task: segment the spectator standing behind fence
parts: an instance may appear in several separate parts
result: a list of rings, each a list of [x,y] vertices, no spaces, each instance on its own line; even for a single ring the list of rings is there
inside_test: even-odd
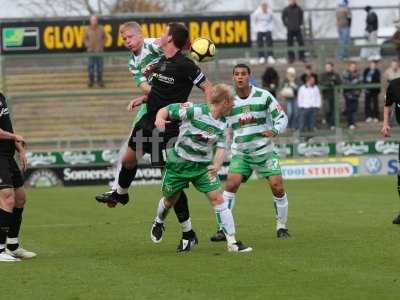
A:
[[[366,28],[365,28],[368,44],[377,44],[378,21],[378,17],[376,13],[372,10],[371,6],[366,6],[364,10],[367,12],[366,21]],[[365,58],[370,58],[372,57],[377,58],[375,57],[379,55],[379,49],[370,47],[366,49]],[[362,57],[364,56],[363,54]]]
[[[94,15],[90,16],[90,25],[86,29],[84,36],[84,44],[89,54],[88,67],[88,75],[89,79],[88,84],[89,87],[93,87],[95,80],[95,71],[96,73],[96,82],[100,87],[104,87],[103,76],[103,58],[100,54],[103,52],[106,38],[105,32],[103,27],[98,22],[98,17]]]
[[[306,83],[299,88],[298,95],[299,119],[299,127],[302,132],[309,131],[314,131],[316,126],[316,121],[317,113],[321,105],[321,96],[320,91],[318,87],[315,83],[315,77],[309,74],[306,79]]]
[[[279,86],[279,80],[280,80],[278,72],[271,66],[267,66],[262,76],[262,84],[263,88],[267,90],[275,97],[276,97],[276,93]]]
[[[336,125],[335,122],[335,105],[336,101],[335,96],[335,87],[341,84],[341,79],[339,74],[334,71],[334,65],[331,61],[325,64],[325,72],[321,74],[320,79],[320,83],[323,87],[322,92],[324,102],[325,114],[326,121],[330,129],[334,130]]]
[[[281,99],[284,101],[285,109],[288,119],[288,124],[287,128],[294,129],[298,129],[298,113],[297,96],[298,86],[296,82],[296,71],[294,67],[289,67],[286,71],[286,77],[283,82],[282,87],[279,93]]]
[[[392,80],[400,77],[400,73],[399,62],[397,59],[393,59],[391,62],[390,66],[385,71],[383,75],[383,76],[386,81],[386,82],[390,82]]]
[[[260,6],[253,12],[251,16],[252,24],[254,26],[257,37],[257,47],[259,48],[258,57],[261,64],[265,62],[265,56],[264,47],[267,46],[267,63],[275,63],[273,56],[273,42],[272,33],[274,26],[274,20],[272,10],[268,6],[267,2],[262,2]]]
[[[396,49],[397,55],[397,57],[400,61],[400,24],[399,22],[395,22],[396,31],[390,39],[390,40],[394,45]]]
[[[345,100],[345,111],[347,122],[348,128],[352,130],[356,128],[355,119],[358,108],[358,103],[361,92],[361,89],[355,85],[358,85],[362,83],[361,77],[357,69],[357,64],[353,61],[349,61],[347,69],[343,74],[343,85],[350,85],[350,87],[346,87],[344,88],[343,92]],[[355,86],[356,87],[351,87],[351,86]]]
[[[365,117],[367,123],[373,122],[377,123],[379,120],[379,109],[378,98],[381,90],[380,87],[365,88]],[[378,61],[374,60],[370,60],[369,67],[366,68],[363,73],[363,82],[366,84],[381,84],[381,73],[377,66]]]
[[[348,47],[350,44],[350,33],[352,16],[350,8],[348,6],[348,0],[340,0],[336,11],[336,15],[338,34],[338,39],[339,47],[337,55],[338,55],[338,58],[343,59],[348,57]]]
[[[296,0],[289,0],[288,2],[289,6],[285,7],[282,13],[282,20],[284,24],[287,29],[287,46],[291,48],[294,44],[294,39],[296,39],[298,46],[303,47],[304,43],[302,31],[303,21],[303,11],[301,7],[296,3]],[[295,55],[294,51],[290,50],[288,52],[288,58],[290,63],[293,63],[295,59]],[[299,60],[305,61],[304,50],[299,50]]]
[[[311,64],[306,64],[305,67],[305,72],[300,76],[300,80],[302,84],[305,84],[308,76],[313,76],[315,79],[315,84],[318,84],[318,75],[314,72],[313,67]]]

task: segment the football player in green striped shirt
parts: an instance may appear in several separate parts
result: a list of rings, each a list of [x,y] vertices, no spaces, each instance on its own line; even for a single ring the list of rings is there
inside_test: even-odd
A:
[[[251,72],[249,67],[244,64],[237,64],[233,70],[233,79],[235,84],[236,94],[235,103],[228,121],[232,131],[231,157],[226,186],[223,196],[229,207],[233,209],[236,194],[242,182],[246,182],[255,170],[259,177],[267,179],[272,191],[276,215],[276,230],[278,238],[285,238],[290,237],[286,226],[288,211],[288,204],[287,195],[284,189],[279,159],[274,147],[273,138],[283,132],[286,128],[288,120],[286,115],[277,101],[268,91],[253,86],[249,83]],[[211,241],[221,241],[226,239],[223,231],[219,230],[215,235],[211,237]]]
[[[123,39],[126,48],[130,50],[128,58],[128,68],[137,87],[139,87],[144,95],[148,95],[151,89],[151,82],[153,74],[153,70],[159,61],[164,52],[160,45],[160,39],[148,38],[144,38],[140,25],[136,22],[126,22],[120,26],[120,33]],[[184,229],[190,232],[191,230],[190,215],[186,196],[182,193],[182,198],[174,208],[176,214],[179,222]],[[96,200],[102,203],[117,189],[123,154],[127,151],[129,138],[120,149],[115,178],[110,191],[97,195]],[[147,104],[143,102],[140,106],[133,123],[132,128],[136,125],[147,112]],[[134,108],[132,104],[136,98],[128,106],[128,111],[133,111]],[[110,207],[115,207],[117,203],[106,203]],[[152,156],[146,153],[142,156]]]
[[[140,89],[145,96],[150,92],[151,87],[150,83],[152,78],[152,72],[155,66],[158,62],[163,52],[162,48],[159,45],[159,39],[151,38],[144,38],[140,25],[136,22],[126,22],[120,26],[120,33],[124,41],[126,48],[130,50],[128,57],[128,67],[129,71],[132,75],[135,85],[140,88]],[[122,146],[119,152],[118,163],[118,167],[115,174],[115,178],[111,190],[117,190],[119,170],[121,165],[122,157],[128,146],[128,140]],[[142,117],[147,111],[147,104],[143,102],[140,106],[133,121],[132,128]],[[128,110],[132,111],[133,109],[129,104]],[[148,153],[144,155],[150,156]]]
[[[163,176],[162,189],[163,197],[159,203],[155,220],[155,224],[163,224],[170,208],[175,204],[181,193],[191,182],[197,190],[205,194],[214,208],[218,224],[226,236],[228,251],[235,252],[248,252],[253,250],[235,239],[235,227],[232,213],[224,199],[220,190],[221,186],[217,173],[223,164],[225,153],[225,137],[226,121],[225,116],[229,114],[232,108],[234,99],[233,89],[225,84],[219,84],[214,86],[212,95],[209,104],[175,103],[161,109],[157,114],[155,124],[161,131],[170,120],[178,120],[182,121],[179,131],[179,135],[174,147],[168,151],[166,165]],[[190,240],[182,238],[176,251],[189,251],[198,243],[197,238]],[[160,241],[155,235],[152,239]]]

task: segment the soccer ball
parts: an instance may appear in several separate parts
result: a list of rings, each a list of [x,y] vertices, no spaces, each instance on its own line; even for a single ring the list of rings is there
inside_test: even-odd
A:
[[[199,62],[205,62],[213,60],[214,57],[216,52],[216,48],[214,43],[210,40],[206,38],[197,38],[192,42],[190,51],[191,57],[195,60]]]

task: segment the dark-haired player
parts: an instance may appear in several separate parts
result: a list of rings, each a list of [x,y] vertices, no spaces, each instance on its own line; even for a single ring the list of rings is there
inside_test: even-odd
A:
[[[396,121],[400,124],[400,78],[391,80],[387,89],[385,102],[384,109],[384,113],[383,126],[381,130],[381,134],[385,137],[390,137],[391,128],[389,124],[389,121],[391,109],[394,103],[395,109]],[[398,172],[397,188],[400,196],[400,173]],[[393,220],[393,224],[400,224],[400,214]],[[400,148],[399,150],[399,163],[400,161]]]
[[[254,171],[261,177],[266,179],[271,189],[276,213],[276,233],[278,238],[286,238],[290,236],[287,228],[288,202],[287,195],[284,188],[281,169],[278,155],[275,151],[273,140],[274,137],[282,133],[286,128],[288,120],[286,115],[273,95],[267,91],[257,87],[250,85],[250,78],[251,72],[249,67],[244,64],[238,64],[233,69],[233,80],[235,85],[236,95],[232,111],[228,119],[233,135],[231,149],[231,157],[226,185],[223,194],[224,199],[228,204],[229,208],[233,209],[237,192],[242,182],[246,182],[250,177]],[[225,240],[225,235],[220,229],[211,239],[211,241],[220,241]]]
[[[0,261],[9,262],[19,261],[21,259],[34,258],[36,254],[22,248],[19,243],[18,237],[22,221],[22,214],[26,199],[26,195],[23,186],[23,180],[22,175],[14,158],[15,150],[17,150],[19,155],[19,159],[23,169],[25,170],[27,166],[27,162],[24,149],[24,141],[23,137],[14,133],[5,96],[0,92]]]
[[[185,56],[182,51],[188,43],[188,29],[181,23],[169,23],[159,41],[164,54],[155,67],[152,74],[151,88],[149,94],[132,100],[130,104],[131,109],[145,102],[147,103],[147,112],[135,126],[131,135],[128,148],[124,155],[118,181],[117,190],[103,198],[102,201],[108,203],[125,203],[129,202],[128,190],[135,177],[137,166],[137,157],[142,152],[151,154],[153,164],[164,165],[163,154],[166,148],[173,146],[173,139],[179,135],[179,122],[173,122],[167,126],[164,132],[159,132],[154,125],[156,115],[159,109],[173,103],[186,103],[194,84],[203,90],[207,99],[211,96],[212,86],[200,69],[194,62]],[[181,245],[191,245],[190,241],[196,238],[187,211],[182,216],[178,217],[187,221],[181,223],[183,232]],[[151,231],[151,238],[156,244],[161,241],[164,227],[162,223],[155,222]],[[177,204],[187,202],[186,196],[183,192]],[[161,206],[164,201],[160,201]]]

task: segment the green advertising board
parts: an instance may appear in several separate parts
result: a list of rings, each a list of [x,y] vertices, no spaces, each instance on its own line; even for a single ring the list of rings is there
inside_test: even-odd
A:
[[[379,155],[392,155],[398,153],[399,146],[399,142],[395,141],[387,141],[380,140],[376,141],[347,142],[331,143],[310,143],[288,144],[277,144],[276,149],[281,158],[302,157],[316,157],[339,156]],[[72,166],[95,165],[102,166],[114,164],[117,160],[118,154],[118,149],[112,149],[108,150],[67,151],[58,152],[56,151],[48,152],[28,152],[27,156],[29,167],[49,167]]]

